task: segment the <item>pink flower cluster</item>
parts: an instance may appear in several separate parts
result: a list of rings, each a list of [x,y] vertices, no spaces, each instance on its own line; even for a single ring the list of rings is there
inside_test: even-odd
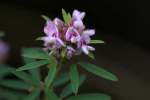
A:
[[[49,21],[48,19],[44,28],[44,33],[47,35],[41,38],[44,42],[44,46],[46,47],[46,50],[50,51],[50,53],[54,55],[61,56],[61,52],[65,52],[65,56],[68,58],[70,58],[74,55],[78,55],[82,53],[82,52],[88,55],[90,51],[94,51],[96,49],[89,45],[91,40],[91,38],[89,38],[95,34],[95,30],[93,29],[85,29],[85,26],[83,22],[83,18],[85,17],[85,12],[81,12],[77,10],[74,10],[72,16],[71,20],[69,22],[65,23],[61,20],[59,18],[55,18],[53,21],[49,19]]]

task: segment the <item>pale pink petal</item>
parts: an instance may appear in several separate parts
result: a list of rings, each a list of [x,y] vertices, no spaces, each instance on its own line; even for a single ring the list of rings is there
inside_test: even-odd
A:
[[[85,46],[81,46],[83,47],[81,48],[83,52],[87,55],[89,54],[89,52],[86,45]]]
[[[87,46],[87,49],[91,51],[95,51],[95,48],[91,46]]]
[[[73,18],[76,20],[82,20],[84,18],[85,14],[85,12],[81,12],[77,10],[74,10],[73,13]]]
[[[91,36],[95,34],[95,30],[93,29],[89,29],[84,31],[83,30],[83,34]]]

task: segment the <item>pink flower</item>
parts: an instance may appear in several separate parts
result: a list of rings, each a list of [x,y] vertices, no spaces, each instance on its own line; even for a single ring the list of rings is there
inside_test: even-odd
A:
[[[69,59],[74,55],[75,51],[75,49],[70,46],[67,46],[67,58],[69,58]]]
[[[91,29],[90,29],[88,30],[83,31],[83,32],[78,42],[77,46],[79,49],[80,47],[82,51],[87,55],[89,54],[89,51],[93,51],[96,49],[88,45],[89,44],[91,39],[90,40],[90,36],[94,35],[95,34],[95,30]]]
[[[72,27],[69,27],[66,33],[65,37],[67,41],[72,41],[70,42],[75,43],[79,40],[80,36],[80,35],[76,29]]]

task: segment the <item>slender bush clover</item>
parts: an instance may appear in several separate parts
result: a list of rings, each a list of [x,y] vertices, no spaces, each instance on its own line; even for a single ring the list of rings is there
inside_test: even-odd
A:
[[[79,88],[82,85],[86,78],[84,74],[79,73],[78,67],[81,67],[87,71],[93,74],[108,80],[114,81],[118,81],[118,78],[113,74],[109,72],[102,68],[90,63],[76,60],[74,58],[84,54],[94,59],[94,55],[92,53],[96,49],[90,45],[94,44],[98,44],[105,43],[101,40],[92,40],[91,38],[95,33],[95,29],[86,29],[86,28],[83,22],[83,18],[85,17],[85,12],[81,12],[77,10],[74,10],[72,15],[68,13],[62,8],[63,21],[58,18],[52,20],[46,16],[41,16],[46,20],[46,24],[44,27],[44,32],[45,36],[37,38],[37,40],[42,40],[44,43],[44,48],[24,48],[22,51],[22,55],[24,62],[24,66],[20,67],[16,70],[12,69],[9,71],[22,80],[6,80],[0,84],[6,87],[9,87],[14,89],[23,90],[23,94],[11,95],[15,98],[14,100],[28,100],[111,100],[111,97],[105,94],[97,93],[82,94],[78,94]],[[55,92],[55,88],[59,87],[60,92]],[[9,82],[10,84],[6,83]]]

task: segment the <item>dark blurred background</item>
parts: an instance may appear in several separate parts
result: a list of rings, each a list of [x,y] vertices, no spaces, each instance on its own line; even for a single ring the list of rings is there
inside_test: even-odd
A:
[[[61,9],[63,8],[70,12],[71,12],[75,9],[86,12],[86,16],[84,20],[86,24],[89,28],[96,28],[96,34],[95,38],[104,40],[107,44],[96,46],[96,60],[93,62],[98,65],[103,66],[107,69],[118,75],[120,81],[116,83],[100,79],[90,74],[86,84],[81,90],[84,92],[101,92],[106,93],[112,96],[113,100],[150,100],[150,72],[150,52],[149,37],[150,29],[149,31],[150,23],[150,10],[149,1],[145,0],[84,0],[0,0],[0,30],[7,32],[5,39],[11,46],[11,55],[8,63],[15,65],[17,67],[21,65],[20,49],[23,47],[40,46],[42,43],[35,41],[36,38],[43,35],[43,28],[45,21],[39,17],[43,14],[53,18],[57,16],[61,18]]]

